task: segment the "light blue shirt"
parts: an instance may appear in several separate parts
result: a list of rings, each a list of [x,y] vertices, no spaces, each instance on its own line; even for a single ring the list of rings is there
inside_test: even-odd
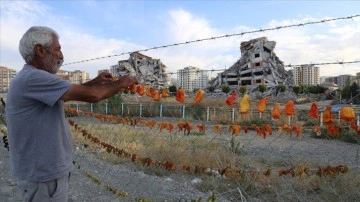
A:
[[[10,152],[10,165],[13,176],[18,180],[25,180],[33,182],[43,182],[55,179],[63,176],[69,173],[72,169],[72,140],[68,124],[65,117],[63,101],[58,99],[71,87],[71,82],[61,79],[55,75],[28,65],[24,65],[23,69],[19,72],[11,82],[7,96],[6,109],[6,118],[8,133],[8,137]]]

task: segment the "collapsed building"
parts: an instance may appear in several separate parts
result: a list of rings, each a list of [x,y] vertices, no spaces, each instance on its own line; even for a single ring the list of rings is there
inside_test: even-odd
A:
[[[240,44],[241,58],[237,61],[228,69],[223,72],[219,73],[217,77],[210,81],[209,85],[216,88],[226,85],[233,89],[238,89],[242,86],[246,87],[248,92],[256,92],[259,84],[263,84],[267,86],[267,89],[264,93],[264,95],[273,95],[278,93],[277,86],[281,84],[285,85],[287,89],[291,89],[294,84],[293,76],[291,71],[286,71],[283,62],[278,58],[273,50],[274,50],[276,43],[275,41],[268,41],[267,37],[262,37],[243,42]]]
[[[118,61],[118,65],[111,71],[113,75],[121,77],[125,75],[134,76],[137,78],[139,83],[144,83],[144,84],[153,86],[155,88],[168,88],[169,83],[170,79],[168,74],[166,71],[166,66],[158,59],[154,59],[148,56],[136,52],[130,54],[129,60],[124,60]]]

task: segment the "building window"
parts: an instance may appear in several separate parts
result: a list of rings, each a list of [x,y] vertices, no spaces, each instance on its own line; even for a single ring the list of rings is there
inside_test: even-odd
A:
[[[254,58],[259,58],[260,57],[260,53],[255,53],[254,56]]]

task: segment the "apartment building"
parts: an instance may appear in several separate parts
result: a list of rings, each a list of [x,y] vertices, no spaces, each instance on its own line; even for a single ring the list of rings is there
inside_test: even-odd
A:
[[[297,66],[293,68],[292,73],[293,73],[294,85],[315,85],[320,84],[320,80],[319,67],[312,65],[303,65],[301,66]]]
[[[1,89],[0,87],[0,92],[4,93],[8,91],[10,85],[10,81],[14,78],[16,74],[16,70],[12,69],[2,66],[0,66],[0,83]]]
[[[337,84],[339,89],[340,89],[344,88],[347,83],[352,84],[354,82],[358,82],[357,78],[359,77],[351,75],[346,74],[348,75],[341,75],[333,77],[326,78],[325,81],[327,82],[331,82]],[[359,74],[360,76],[360,73],[357,73],[357,75]]]
[[[205,89],[207,86],[209,80],[208,77],[207,72],[195,67],[190,66],[184,68],[177,71],[177,85],[182,88],[186,91],[190,92],[194,90],[195,89]]]
[[[74,84],[82,84],[90,80],[89,75],[89,73],[84,71],[76,70],[72,72],[71,71],[59,70],[57,74],[55,75],[57,75],[64,79],[69,80]]]

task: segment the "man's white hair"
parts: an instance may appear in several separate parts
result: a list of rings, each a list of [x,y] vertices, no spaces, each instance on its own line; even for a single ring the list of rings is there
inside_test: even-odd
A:
[[[28,63],[34,59],[35,53],[35,45],[39,44],[43,46],[44,48],[48,48],[52,45],[53,41],[52,40],[52,36],[54,35],[58,38],[60,37],[59,36],[57,32],[52,29],[48,27],[42,26],[34,26],[27,30],[21,39],[19,43],[19,51],[26,63]]]

